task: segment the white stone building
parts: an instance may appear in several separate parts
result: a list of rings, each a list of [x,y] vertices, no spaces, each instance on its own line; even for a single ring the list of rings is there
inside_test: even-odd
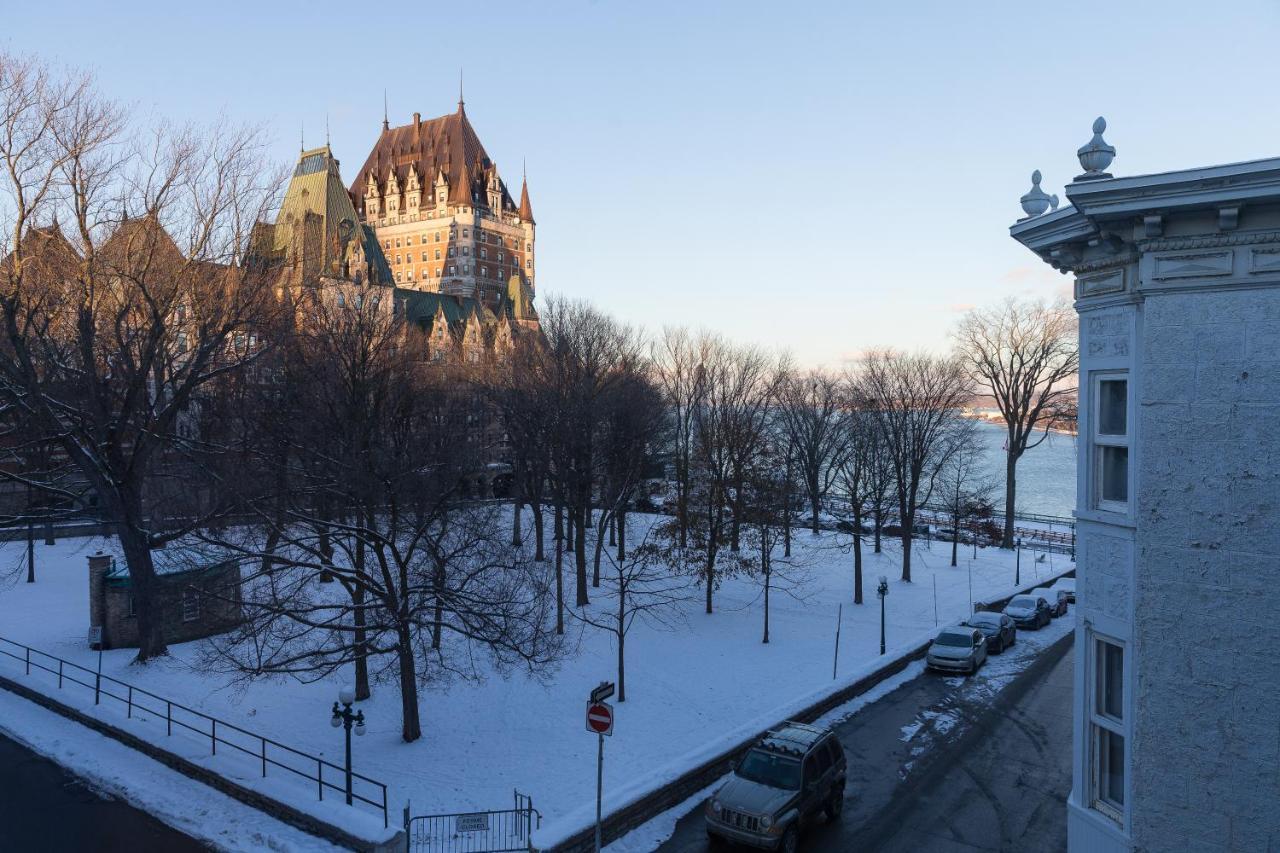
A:
[[[1081,346],[1078,490],[1078,602],[1075,652],[1074,779],[1067,809],[1070,851],[1280,851],[1280,158],[1118,179],[1104,172],[1114,155],[1099,119],[1093,140],[1077,152],[1086,171],[1064,189],[1069,204],[1061,208],[1035,184],[1022,201],[1027,216],[1011,227],[1012,236],[1060,271],[1074,273]]]

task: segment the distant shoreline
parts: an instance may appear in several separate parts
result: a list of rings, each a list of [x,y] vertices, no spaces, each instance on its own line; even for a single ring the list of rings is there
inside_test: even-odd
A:
[[[982,423],[1003,428],[1007,427],[1007,423],[1004,418],[999,416],[991,417],[973,413],[961,413],[962,417]],[[1050,428],[1048,431],[1052,434],[1065,436],[1076,437],[1079,431],[1072,429]]]

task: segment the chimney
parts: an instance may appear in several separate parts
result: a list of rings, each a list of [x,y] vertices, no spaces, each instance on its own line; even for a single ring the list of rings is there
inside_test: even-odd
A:
[[[416,112],[413,115],[413,121],[416,132],[420,128],[420,113]]]
[[[90,627],[102,629],[102,647],[106,649],[108,642],[105,631],[105,577],[111,565],[112,560],[111,556],[104,554],[100,551],[88,557]]]

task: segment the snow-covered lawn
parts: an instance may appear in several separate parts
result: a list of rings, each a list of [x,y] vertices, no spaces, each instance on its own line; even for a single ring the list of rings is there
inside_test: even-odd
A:
[[[891,578],[886,607],[889,651],[917,643],[938,625],[956,621],[968,614],[971,598],[980,599],[1010,592],[1014,581],[1014,554],[991,549],[962,549],[960,567],[949,567],[949,546],[921,544],[913,558],[914,583],[901,582],[897,544],[887,541],[882,556],[865,551],[866,604],[852,605],[852,558],[847,535],[796,533],[795,550],[810,577],[798,600],[775,590],[772,596],[771,643],[761,644],[762,606],[758,582],[730,578],[715,592],[716,613],[705,615],[697,591],[672,625],[637,625],[627,637],[627,702],[616,706],[616,731],[606,744],[605,804],[654,780],[674,775],[688,759],[729,734],[771,724],[785,706],[830,687],[838,605],[843,604],[838,671],[840,682],[875,665],[879,650],[880,612],[874,589],[878,574]],[[600,681],[615,679],[616,653],[609,635],[571,620],[572,650],[555,672],[541,681],[519,674],[425,688],[422,695],[424,737],[413,745],[400,742],[399,700],[394,684],[375,685],[373,699],[362,704],[369,734],[355,743],[356,769],[390,785],[393,814],[409,800],[415,814],[510,808],[513,788],[531,796],[547,823],[594,802],[596,742],[584,729],[585,694]],[[103,672],[341,764],[343,737],[328,724],[339,681],[309,684],[274,679],[236,688],[198,669],[198,643],[173,646],[171,658],[143,667],[131,666],[132,650],[113,650],[104,655]],[[25,542],[0,544],[0,635],[91,667],[98,656],[87,648],[88,602],[86,556],[99,549],[119,552],[114,540],[76,539],[37,547],[37,584],[27,585],[17,568],[25,557]],[[1023,550],[1023,584],[1071,567],[1060,554],[1038,564]],[[0,672],[21,674],[22,664],[0,657]],[[566,560],[568,595],[572,599],[572,573]]]

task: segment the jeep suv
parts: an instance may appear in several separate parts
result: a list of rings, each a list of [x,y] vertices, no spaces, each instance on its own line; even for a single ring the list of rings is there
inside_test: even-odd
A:
[[[726,841],[734,842],[758,848],[796,853],[801,830],[821,813],[829,820],[837,820],[843,806],[847,762],[841,745],[831,730],[789,721],[778,730],[769,732],[735,765],[732,778],[708,800],[705,809],[706,830],[713,847]]]

